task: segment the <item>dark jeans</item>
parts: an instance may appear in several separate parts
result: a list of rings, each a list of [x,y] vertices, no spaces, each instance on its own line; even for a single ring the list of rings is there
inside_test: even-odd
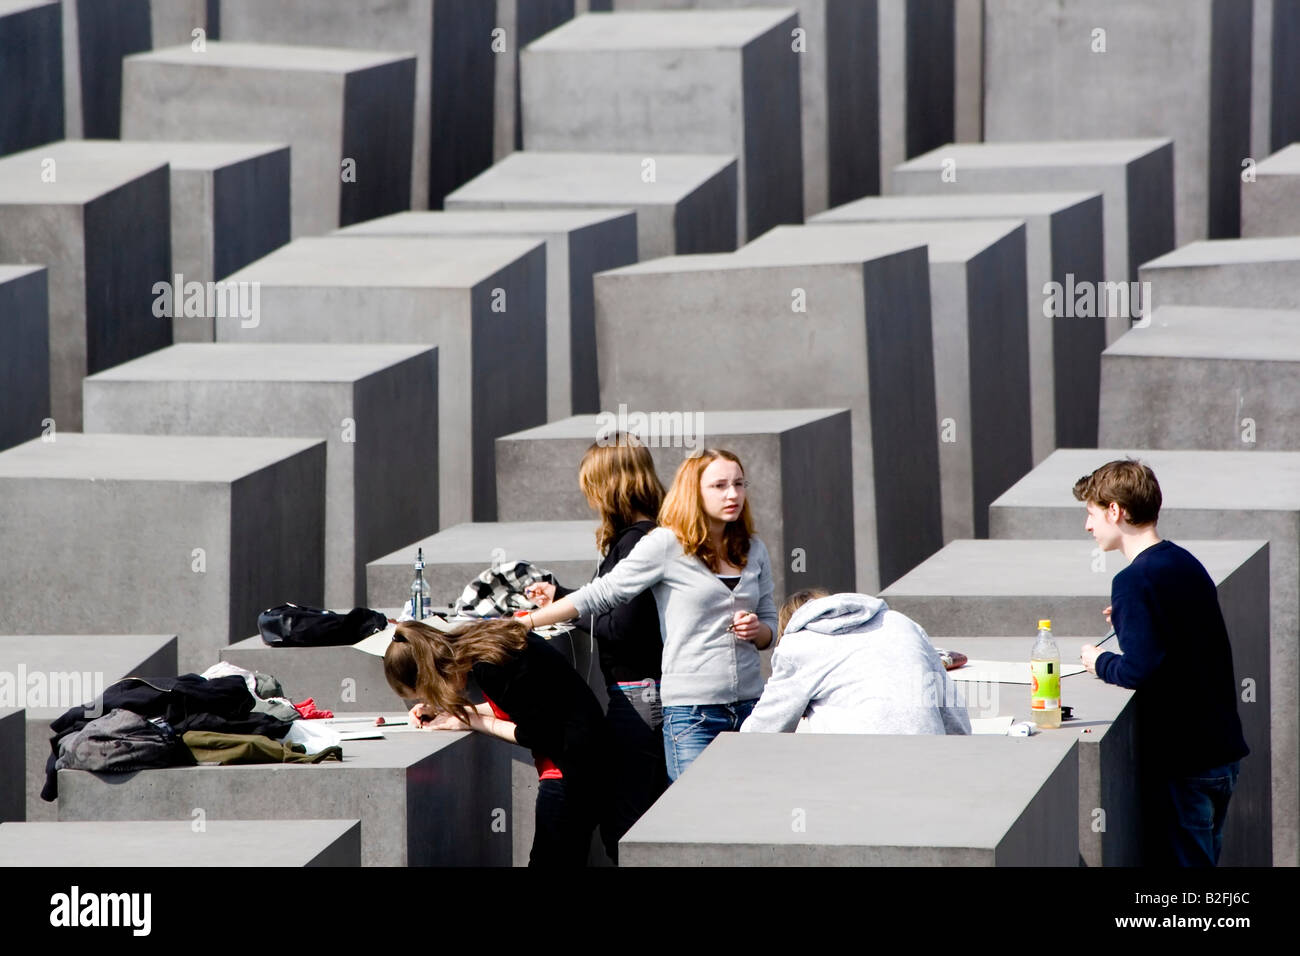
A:
[[[607,718],[611,747],[608,804],[601,826],[602,841],[611,861],[618,862],[618,841],[669,786],[662,735],[663,718],[658,683],[648,680],[644,682],[616,684],[608,687],[609,703]]]
[[[1182,867],[1217,867],[1221,851],[1223,829],[1230,799],[1235,788],[1240,766],[1240,760],[1191,775],[1166,779],[1165,787],[1165,826],[1168,854],[1163,862]]]
[[[577,786],[563,779],[540,779],[535,811],[535,834],[529,861],[529,867],[583,867],[587,864],[592,835],[598,816],[598,804],[585,786]]]

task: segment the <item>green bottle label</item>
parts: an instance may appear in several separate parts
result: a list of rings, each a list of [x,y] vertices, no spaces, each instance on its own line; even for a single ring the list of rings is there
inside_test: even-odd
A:
[[[1032,661],[1030,665],[1032,678],[1031,709],[1035,711],[1053,710],[1060,708],[1060,684],[1059,663],[1052,661]]]

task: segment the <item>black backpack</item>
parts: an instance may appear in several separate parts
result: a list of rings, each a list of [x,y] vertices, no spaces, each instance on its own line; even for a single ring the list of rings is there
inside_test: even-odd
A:
[[[310,607],[285,604],[264,610],[258,617],[258,627],[264,642],[271,647],[317,647],[351,645],[388,626],[388,617],[377,611],[360,606],[345,614]]]

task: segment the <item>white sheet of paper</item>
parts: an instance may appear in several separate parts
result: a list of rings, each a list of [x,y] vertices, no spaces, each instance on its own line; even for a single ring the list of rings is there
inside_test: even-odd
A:
[[[985,718],[970,718],[972,735],[1006,735],[1015,720],[1013,715]]]
[[[970,659],[963,667],[947,672],[954,681],[972,681],[994,683],[1032,684],[1029,662],[1013,662]],[[1086,671],[1082,664],[1063,664],[1061,666],[1061,677],[1067,677]]]

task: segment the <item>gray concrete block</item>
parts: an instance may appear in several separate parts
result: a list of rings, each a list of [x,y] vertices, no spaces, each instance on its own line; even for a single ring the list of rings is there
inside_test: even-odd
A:
[[[437,501],[437,350],[417,345],[221,344],[179,344],[87,378],[84,387],[86,433],[310,438],[326,441],[325,512],[325,599],[329,606],[350,608],[365,603],[365,563],[438,526]],[[404,468],[394,468],[386,458],[400,448]],[[415,494],[411,476],[420,475]]]
[[[1020,219],[1025,223],[1030,399],[1033,459],[1036,464],[1058,447],[1090,447],[1096,445],[1100,354],[1106,343],[1103,320],[1052,314],[1048,301],[1048,283],[1071,284],[1095,283],[1102,280],[1103,231],[1101,194],[1093,193],[1034,193],[869,197],[830,210],[810,219],[809,225],[955,220]]]
[[[169,141],[179,140],[287,142],[291,148],[292,236],[310,235],[410,207],[412,121],[416,58],[382,52],[210,41],[199,53],[188,44],[126,57],[122,63],[122,138],[134,140]]]
[[[878,0],[878,16],[880,143],[882,179],[897,163],[956,139],[956,80],[957,28],[955,0]],[[963,37],[962,51],[968,61],[973,54],[970,38]],[[882,182],[882,192],[889,192],[888,184]]]
[[[508,746],[474,732],[393,731],[381,739],[344,742],[342,762],[180,767],[111,775],[65,770],[59,772],[60,821],[193,820],[198,809],[210,826],[214,821],[359,820],[361,824],[361,866],[462,866],[509,865],[511,837],[493,824],[510,805]],[[404,717],[404,712],[387,711],[386,718]]]
[[[510,153],[523,148],[519,56],[522,50],[534,40],[586,10],[577,10],[574,0],[497,0],[495,29],[503,32],[494,39],[496,46],[494,89],[493,161],[498,161]]]
[[[500,71],[503,58],[492,51],[493,4],[474,0],[280,0],[270,5],[261,0],[220,0],[220,31],[223,40],[262,44],[306,45],[415,54],[414,100],[407,99],[413,121],[410,201],[401,208],[440,209],[443,196],[492,164],[493,71]],[[508,39],[512,51],[520,40],[512,34]],[[350,221],[368,219],[376,212]]]
[[[1300,451],[1300,422],[1295,413],[1295,400],[1300,391],[1300,311],[1222,307],[1160,306],[1154,312],[1150,326],[1131,330],[1103,353],[1101,366],[1100,439],[1104,445],[1235,451]]]
[[[792,50],[792,31],[798,27],[797,13],[787,9],[747,9],[730,11],[685,11],[588,14],[569,22],[529,45],[519,56],[525,149],[585,152],[620,151],[733,154],[738,158],[737,235],[751,239],[782,223],[803,221],[802,140],[790,132],[801,129],[798,54]]]
[[[854,494],[852,499],[857,590],[872,593],[928,556],[942,544],[937,430],[914,428],[915,422],[936,422],[928,263],[924,246],[885,236],[872,247],[820,249],[814,244],[773,253],[751,246],[745,254],[665,258],[603,273],[596,278],[596,310],[603,409],[640,414],[743,408],[849,407],[851,414]],[[748,370],[740,375],[717,375],[717,355],[682,351],[681,341],[715,341],[727,343],[726,368]],[[763,372],[782,368],[779,379]]]
[[[37,436],[46,426],[50,410],[49,312],[48,271],[40,266],[0,266],[0,381],[5,383],[0,392],[0,451]]]
[[[1051,618],[1054,633],[1096,639],[1106,632],[1101,610],[1109,603],[1111,578],[1126,563],[1119,552],[1101,553],[1090,541],[1058,540],[955,541],[881,593],[888,606],[913,618],[932,635],[1003,635],[1019,630],[1025,634],[1028,648],[1038,618]],[[1244,761],[1225,831],[1223,865],[1269,866],[1271,859],[1271,790],[1270,707],[1269,545],[1265,540],[1178,540],[1178,544],[1200,559],[1216,585],[1230,640],[1237,683],[1246,678],[1255,680],[1256,702],[1238,707],[1251,756]],[[1076,512],[1077,527],[1082,534],[1081,510]]]
[[[856,580],[852,539],[844,532],[852,507],[851,426],[847,409],[807,409],[796,410],[692,412],[690,430],[683,415],[676,434],[650,434],[649,422],[628,423],[630,429],[644,436],[661,481],[667,489],[684,457],[703,447],[723,447],[740,457],[753,488],[746,494],[757,532],[772,556],[776,602],[800,587],[821,586],[833,591],[853,591]],[[502,521],[591,519],[592,514],[577,484],[577,470],[583,454],[591,444],[617,427],[617,413],[574,417],[497,439],[498,512]]]
[[[1084,510],[1070,492],[1074,481],[1106,461],[1133,455],[1153,467],[1161,486],[1163,499],[1159,524],[1162,534],[1173,537],[1266,539],[1269,543],[1270,684],[1273,689],[1270,718],[1273,760],[1273,864],[1300,865],[1300,770],[1300,729],[1296,702],[1300,689],[1297,640],[1300,633],[1300,453],[1234,451],[1150,450],[1141,445],[1114,445],[1095,451],[1058,451],[998,499],[990,510],[991,532],[997,538],[1061,538],[1081,530]]]
[[[26,739],[26,722],[23,708],[0,707],[0,766],[3,770],[0,774],[0,823],[25,821],[24,767],[27,744]]]
[[[62,138],[64,134],[63,44],[61,4],[55,0],[0,0],[0,102],[0,156]]]
[[[1024,302],[1026,251],[1024,221],[1001,219],[846,225],[833,230],[804,227],[779,227],[738,252],[737,257],[790,253],[827,256],[855,249],[863,253],[883,241],[895,240],[904,245],[928,244],[936,413],[933,423],[939,437],[939,459],[944,541],[987,535],[987,505],[1032,467],[1028,330]]]
[[[1300,229],[1300,143],[1295,143],[1280,150],[1258,163],[1255,182],[1241,182],[1241,236],[1253,238],[1258,237],[1295,235]]]
[[[547,420],[553,420],[584,412],[594,412],[599,408],[592,282],[594,273],[637,261],[636,214],[630,211],[541,210],[483,211],[468,212],[402,213],[349,227],[336,233],[345,236],[510,238],[540,240],[546,243],[547,335]]]
[[[877,49],[877,0],[860,0],[847,4],[829,0],[790,0],[782,5],[797,11],[801,42],[790,36],[788,44],[803,43],[799,53],[800,118],[802,127],[803,205],[805,216],[879,190],[881,131],[877,60],[883,63],[888,51]],[[615,0],[607,8],[619,13],[638,11],[696,9],[732,10],[753,5],[751,0]],[[950,132],[936,142],[945,142],[952,138]]]
[[[232,275],[229,282],[248,283],[260,291],[260,318],[255,324],[235,317],[217,318],[216,339],[224,343],[419,343],[438,347],[438,516],[442,526],[468,520],[491,520],[495,515],[495,474],[492,442],[497,436],[542,423],[546,414],[546,258],[544,245],[532,240],[428,238],[329,238],[299,239]],[[414,527],[407,541],[422,533]]]
[[[1105,683],[1086,672],[1062,678],[1061,703],[1072,708],[1074,719],[1053,730],[1046,730],[1025,742],[1032,747],[1059,737],[1073,737],[1078,743],[1078,836],[1081,866],[1138,866],[1143,862],[1142,856],[1138,775],[1144,757],[1137,749],[1134,691]],[[958,695],[965,694],[971,717],[1012,716],[1018,721],[1032,720],[1029,686],[1020,683],[957,683]],[[1034,639],[1030,637],[944,637],[943,647],[961,652],[973,659],[1026,662]],[[1081,638],[1057,638],[1062,662],[1077,662],[1081,646],[1089,641]]]
[[[1102,192],[1105,229],[1104,270],[1107,282],[1126,283],[1137,280],[1139,265],[1174,248],[1174,165],[1172,140],[1165,139],[1070,140],[1010,143],[1006,142],[964,143],[946,145],[895,167],[892,174],[892,192],[906,195],[927,194],[996,193],[1082,190]],[[1107,316],[1107,342],[1113,341],[1129,327],[1128,316]]]
[[[251,865],[274,867],[340,867],[361,865],[361,824],[359,820],[297,820],[287,821],[215,820],[196,833],[193,821],[142,821],[11,823],[0,827],[0,858],[5,866],[132,867],[157,867],[163,862],[170,867],[247,867]]]
[[[311,696],[319,709],[341,713],[390,711],[403,707],[402,702],[389,687],[383,673],[383,658],[348,646],[283,648],[268,646],[259,634],[234,643],[220,650],[221,660],[241,667],[276,676],[292,700],[299,701]]]
[[[448,527],[431,536],[414,542],[367,564],[368,606],[400,606],[409,598],[417,549],[424,549],[424,577],[428,583],[433,606],[450,606],[460,597],[467,584],[492,565],[524,560],[552,573],[562,582],[587,582],[595,572],[599,558],[595,545],[595,521],[564,521],[475,522]]]
[[[39,796],[45,782],[45,766],[50,753],[51,722],[71,708],[93,701],[110,685],[129,676],[173,676],[178,673],[176,635],[97,634],[93,635],[0,635],[0,672],[13,682],[8,690],[0,686],[0,707],[9,703],[5,696],[11,691],[16,695],[12,703],[25,708],[27,726],[24,769],[20,771],[24,784],[27,822],[57,819],[57,802],[43,802]]]
[[[446,197],[447,210],[462,210],[574,208],[634,209],[637,214],[638,257],[643,260],[668,255],[731,251],[737,244],[736,217],[738,178],[736,157],[728,155],[540,152],[526,151],[513,153]]]
[[[1069,138],[1084,130],[1094,137],[1170,136],[1174,142],[1177,242],[1239,235],[1239,177],[1242,159],[1250,155],[1251,9],[1247,4],[1197,0],[1148,0],[1139,5],[1121,0],[1059,0],[1048,17],[1034,0],[985,0],[985,138],[990,141]]]
[[[1300,68],[1300,59],[1294,54],[1300,43],[1300,4],[1295,0],[1256,0],[1255,19],[1261,28],[1267,23],[1270,55],[1267,59],[1270,89],[1268,119],[1269,148],[1257,151],[1256,155],[1264,155],[1300,139]],[[1257,57],[1256,61],[1263,63],[1264,57]],[[1271,22],[1266,21],[1271,12]]]
[[[0,159],[0,262],[44,265],[48,270],[50,408],[59,430],[79,430],[81,423],[81,381],[84,376],[171,344],[171,326],[152,315],[155,283],[170,280],[171,251],[169,230],[158,226],[170,220],[169,175],[165,159],[141,160],[117,155],[110,144],[62,141]]]
[[[171,219],[171,274],[173,305],[173,341],[213,341],[212,315],[186,316],[181,306],[188,283],[217,281],[289,241],[290,225],[290,147],[276,144],[183,142],[131,142],[101,141],[96,144],[129,157],[166,161],[170,167]]]
[[[621,866],[1077,866],[1078,763],[1072,734],[1034,741],[997,737],[806,734],[722,734],[619,842]]]
[[[150,0],[69,0],[62,3],[63,79],[65,101],[66,135],[69,139],[90,138],[112,139],[119,137],[123,103],[122,58],[133,53],[152,48]]]
[[[0,632],[29,634],[35,622],[51,634],[143,633],[165,628],[179,634],[178,664],[184,671],[200,671],[216,661],[219,648],[245,636],[261,609],[288,601],[320,607],[323,580],[325,443],[294,439],[59,434],[53,443],[37,439],[0,453],[0,531],[8,544],[0,558]],[[77,600],[67,598],[69,575],[77,581]]]
[[[1150,282],[1152,305],[1218,306],[1236,308],[1300,309],[1300,235],[1194,242],[1141,265],[1141,282]]]
[[[195,29],[203,30],[203,40],[217,38],[220,19],[216,14],[216,0],[150,0],[150,14],[152,46],[158,48],[191,43],[198,39],[194,34]]]

